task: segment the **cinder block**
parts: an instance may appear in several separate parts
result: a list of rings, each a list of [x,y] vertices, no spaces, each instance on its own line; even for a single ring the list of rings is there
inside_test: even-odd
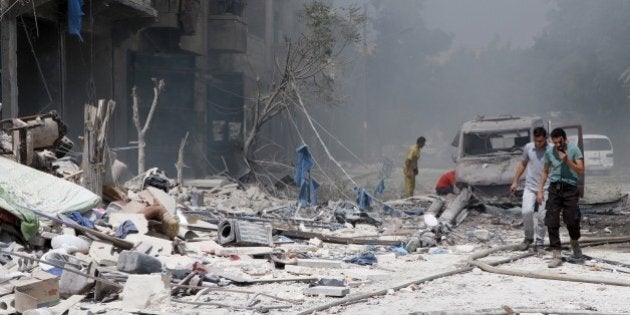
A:
[[[316,287],[311,287],[304,289],[303,294],[306,295],[320,295],[336,297],[343,297],[347,295],[350,291],[348,287],[328,286],[314,286]]]
[[[152,273],[161,272],[162,268],[161,262],[156,258],[139,252],[131,251],[124,251],[120,253],[117,265],[118,270],[121,271],[134,274],[148,274]]]

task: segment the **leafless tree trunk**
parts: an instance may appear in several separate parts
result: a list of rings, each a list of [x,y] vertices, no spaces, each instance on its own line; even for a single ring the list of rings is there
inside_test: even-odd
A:
[[[116,103],[112,100],[109,100],[106,105],[105,100],[99,100],[98,107],[92,105],[86,104],[84,114],[84,125],[85,129],[84,134],[84,147],[82,167],[83,171],[82,185],[99,196],[102,192],[104,171],[104,163],[105,155],[108,150],[106,140],[110,118],[115,108]]]
[[[145,137],[153,117],[159,98],[165,87],[165,83],[163,79],[158,80],[152,77],[154,84],[153,92],[154,92],[153,100],[151,104],[149,112],[143,126],[140,120],[139,111],[139,97],[137,93],[137,88],[135,85],[132,89],[132,96],[133,102],[132,106],[133,110],[133,119],[138,135],[138,173],[140,174],[145,171],[145,145],[146,147]]]

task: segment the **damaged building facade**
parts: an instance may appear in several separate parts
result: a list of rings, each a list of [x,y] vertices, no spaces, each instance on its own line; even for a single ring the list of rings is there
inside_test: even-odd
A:
[[[111,99],[117,102],[110,128],[109,145],[134,172],[137,151],[137,135],[134,129],[131,92],[134,86],[138,87],[140,116],[146,118],[153,96],[153,78],[163,79],[166,84],[147,135],[146,163],[174,174],[180,141],[188,131],[191,135],[185,152],[189,168],[185,172],[196,177],[224,172],[238,174],[242,166],[240,155],[247,118],[247,108],[256,95],[256,81],[272,71],[274,52],[286,34],[281,30],[291,30],[295,22],[295,12],[301,8],[301,3],[265,1],[239,1],[163,0],[21,1],[0,1],[2,41],[2,119],[29,116],[56,111],[68,127],[68,137],[77,144],[83,132],[84,104],[96,104],[99,99]]]

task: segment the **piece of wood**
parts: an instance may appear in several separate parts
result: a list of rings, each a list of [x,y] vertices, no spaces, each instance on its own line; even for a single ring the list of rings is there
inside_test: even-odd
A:
[[[134,246],[134,243],[102,233],[98,231],[87,228],[78,224],[61,219],[36,210],[29,210],[40,217],[42,217],[52,221],[58,223],[68,226],[88,234],[95,236],[101,240],[110,242],[114,245],[123,249],[131,250]]]

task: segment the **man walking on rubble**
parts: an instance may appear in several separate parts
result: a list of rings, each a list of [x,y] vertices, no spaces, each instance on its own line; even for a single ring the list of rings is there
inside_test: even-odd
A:
[[[537,203],[542,204],[544,200],[544,183],[549,177],[548,198],[546,204],[547,212],[545,218],[545,223],[548,228],[550,246],[553,256],[548,265],[549,269],[562,266],[561,243],[559,235],[560,217],[561,212],[569,233],[572,252],[575,258],[581,258],[582,254],[579,244],[580,232],[580,221],[581,215],[578,204],[579,196],[578,182],[579,178],[584,172],[584,163],[582,153],[575,143],[567,143],[566,132],[560,128],[556,128],[550,133],[554,147],[545,153],[545,164],[543,168],[537,194]]]
[[[538,127],[533,130],[533,141],[526,144],[523,148],[522,160],[518,165],[513,181],[510,187],[510,192],[515,193],[522,175],[527,170],[523,192],[522,201],[522,213],[524,232],[524,240],[519,246],[519,250],[527,250],[532,243],[534,244],[534,251],[543,247],[546,229],[544,221],[546,211],[543,206],[538,207],[537,198],[537,192],[541,179],[541,175],[545,162],[545,152],[553,147],[547,140],[547,131],[542,127]],[[543,203],[547,198],[548,180],[542,184],[545,191],[543,198]]]
[[[420,158],[421,150],[425,144],[426,139],[422,136],[417,139],[416,144],[412,145],[408,150],[406,156],[403,167],[404,182],[405,188],[405,193],[404,197],[411,197],[414,195],[415,183],[415,177],[418,173],[418,159]]]

